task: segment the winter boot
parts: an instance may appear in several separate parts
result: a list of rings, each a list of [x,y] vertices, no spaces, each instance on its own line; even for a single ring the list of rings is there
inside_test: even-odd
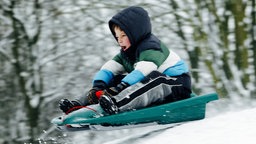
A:
[[[111,96],[104,95],[100,98],[99,103],[100,105],[105,112],[111,115],[111,114],[115,114],[118,113],[119,110],[117,106],[114,98],[111,98]]]
[[[71,112],[79,109],[83,107],[82,106],[80,102],[75,100],[71,101],[67,99],[61,99],[59,102],[59,107],[63,112],[67,114]]]

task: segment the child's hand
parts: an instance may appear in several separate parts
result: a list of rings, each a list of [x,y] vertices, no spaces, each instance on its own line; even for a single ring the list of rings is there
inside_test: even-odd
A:
[[[105,90],[105,94],[111,96],[116,96],[117,95],[123,90],[129,86],[130,85],[124,82],[121,82],[121,83],[116,86],[117,87],[112,87],[108,89]]]
[[[99,100],[98,99],[97,95],[95,94],[99,91],[101,91],[94,88],[92,88],[89,92],[87,96],[88,100],[90,104],[97,104]]]

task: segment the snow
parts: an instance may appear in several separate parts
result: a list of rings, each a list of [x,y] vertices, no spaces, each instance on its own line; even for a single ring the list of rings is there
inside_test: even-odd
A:
[[[256,139],[255,135],[256,131],[256,108],[245,110],[238,112],[231,112],[224,114],[211,118],[198,121],[191,122],[175,128],[169,129],[158,135],[153,137],[137,141],[138,144],[153,144],[158,143],[161,139],[161,144],[173,143],[178,144],[187,144],[189,141],[189,144],[200,144],[198,143],[210,144],[255,144]]]
[[[167,124],[165,129],[163,126],[156,126],[161,127],[159,131],[153,130],[150,131],[156,131],[152,134],[147,134],[150,136],[146,136],[145,131],[141,131],[136,137],[134,134],[112,141],[104,143],[107,144],[117,144],[121,143],[138,144],[157,144],[155,143],[168,144],[172,143],[175,144],[219,144],[255,144],[256,139],[255,135],[256,131],[256,108],[249,109],[233,112],[229,112],[213,117],[197,121],[189,122],[171,128],[172,126]]]
[[[40,95],[38,95],[36,94],[32,96],[34,97],[30,99],[30,105],[34,108],[35,108],[39,105],[40,99]]]

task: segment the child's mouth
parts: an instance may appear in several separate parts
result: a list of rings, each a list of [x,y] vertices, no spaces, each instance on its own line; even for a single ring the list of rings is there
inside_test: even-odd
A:
[[[126,46],[121,46],[121,48],[124,52],[127,48]]]

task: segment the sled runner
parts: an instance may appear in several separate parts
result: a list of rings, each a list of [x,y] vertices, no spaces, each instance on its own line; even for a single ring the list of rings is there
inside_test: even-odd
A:
[[[154,124],[166,124],[197,120],[204,119],[205,117],[206,104],[211,101],[218,99],[218,94],[214,93],[198,96],[194,94],[191,95],[191,98],[186,99],[170,103],[145,108],[137,110],[124,112],[112,115],[107,115],[98,104],[84,107],[78,110],[72,112],[66,115],[54,118],[51,122],[60,130],[67,131],[92,130],[106,130],[116,128],[124,128],[131,127],[144,126]]]

